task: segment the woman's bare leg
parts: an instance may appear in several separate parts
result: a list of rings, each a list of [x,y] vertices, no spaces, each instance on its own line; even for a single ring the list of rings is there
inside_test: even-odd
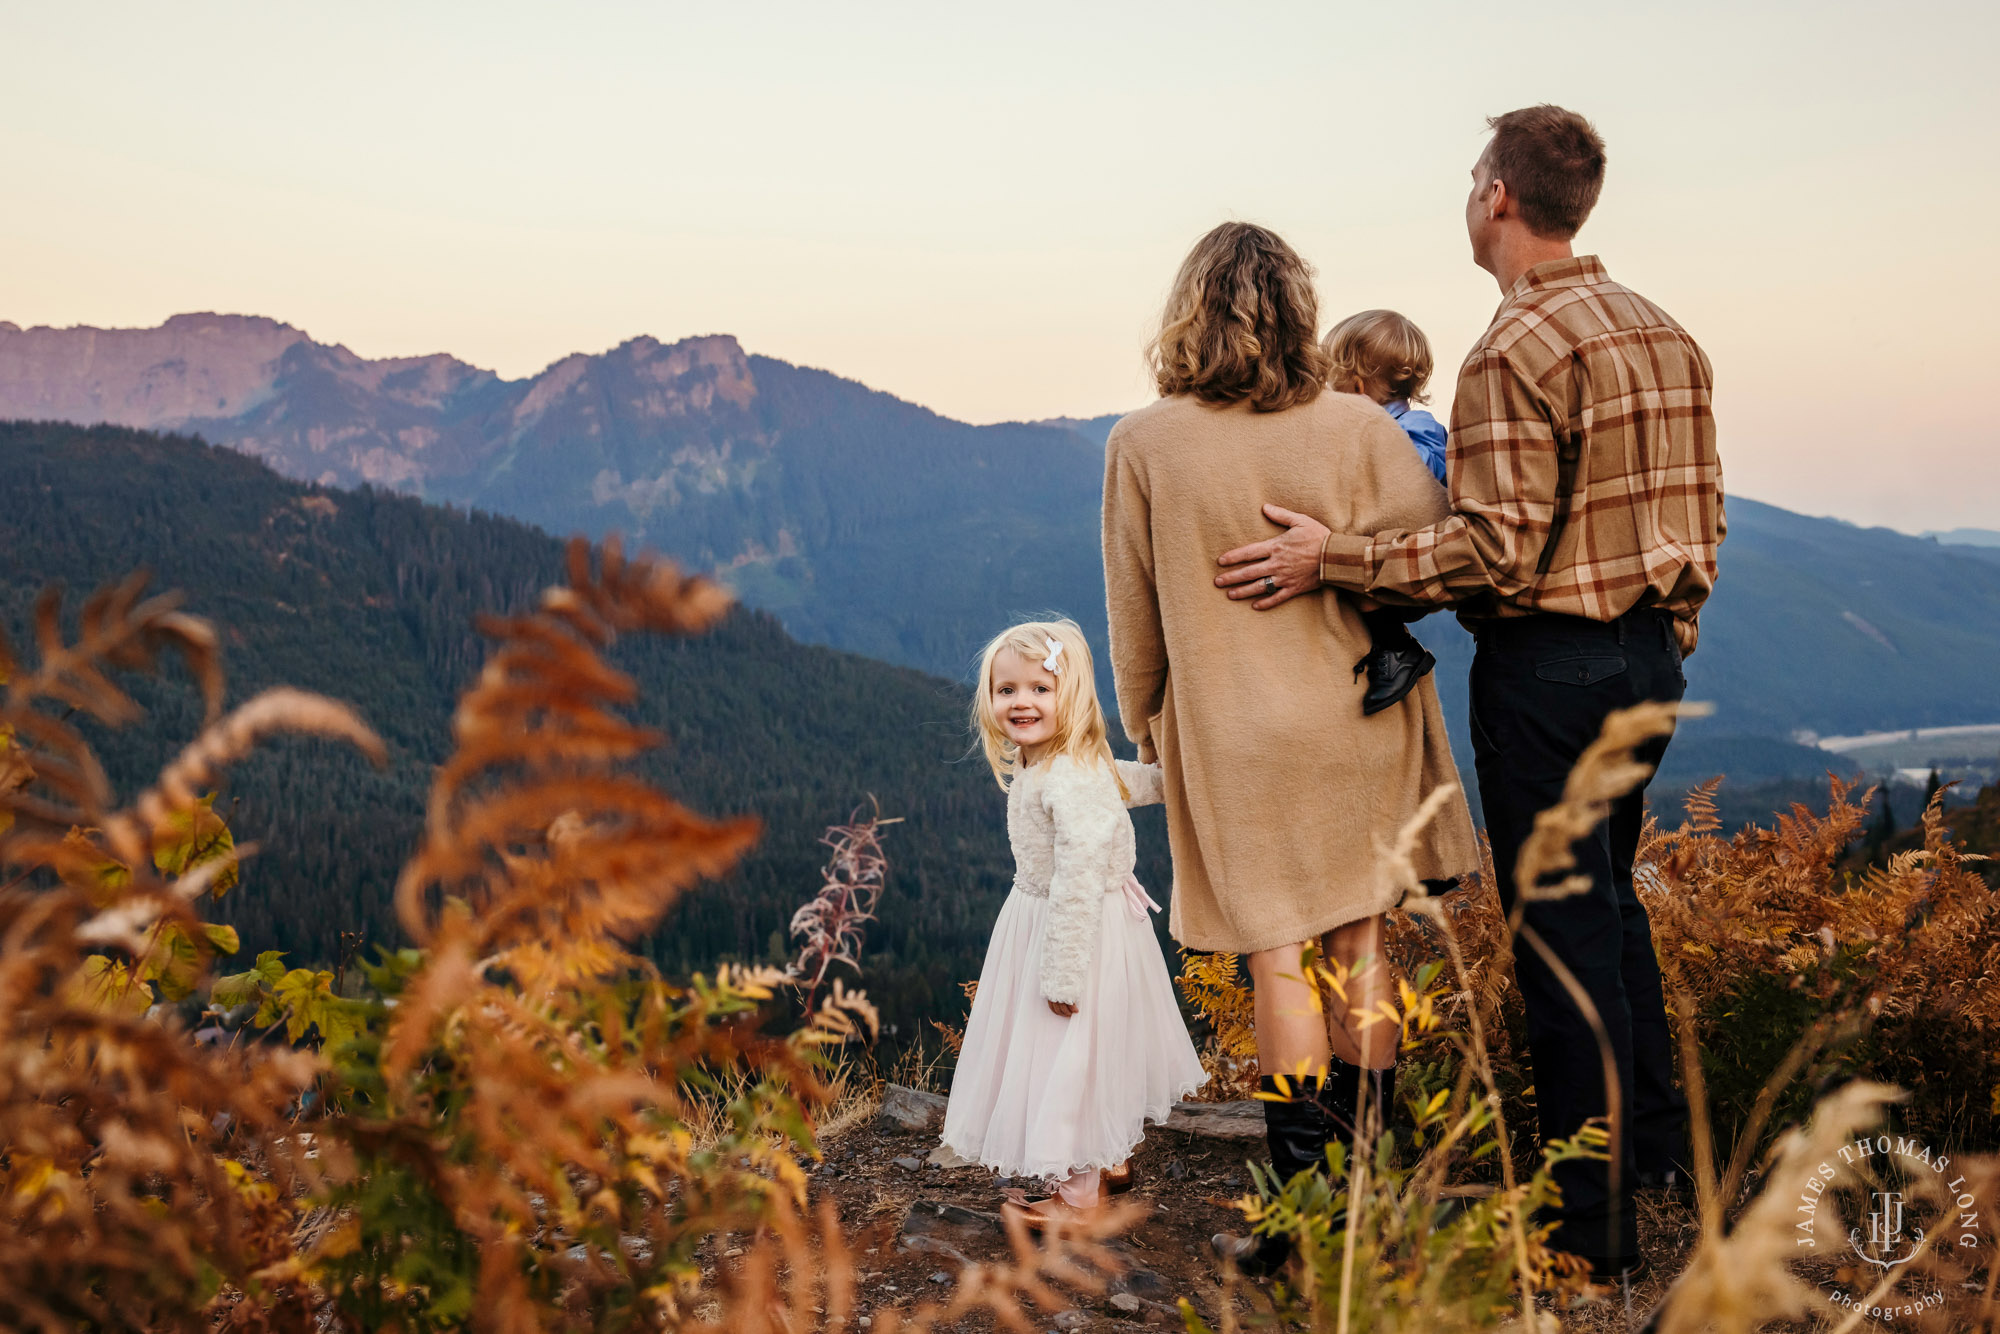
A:
[[[1365,971],[1348,979],[1346,1003],[1330,991],[1326,995],[1325,1023],[1330,1051],[1342,1060],[1362,1068],[1383,1069],[1395,1064],[1398,1026],[1380,1018],[1363,1028],[1358,1017],[1378,1010],[1380,1003],[1393,997],[1390,969],[1383,952],[1383,917],[1378,915],[1334,929],[1321,938],[1323,957],[1350,970],[1363,957],[1370,961]]]
[[[1263,1075],[1323,1075],[1328,1063],[1328,1022],[1316,1005],[1311,985],[1306,981],[1301,966],[1303,943],[1251,953],[1247,960],[1253,986],[1254,1018],[1259,1072]]]
[[[1322,957],[1350,969],[1364,957],[1371,961],[1365,971],[1349,979],[1347,1003],[1329,992],[1324,996],[1325,1012],[1319,1011],[1300,965],[1301,944],[1252,953],[1247,959],[1254,989],[1254,1014],[1260,1074],[1317,1072],[1326,1066],[1329,1053],[1356,1066],[1380,1069],[1394,1065],[1398,1033],[1395,1025],[1380,1020],[1363,1028],[1358,1019],[1394,994],[1390,971],[1383,953],[1383,918],[1378,915],[1330,931],[1321,938]]]

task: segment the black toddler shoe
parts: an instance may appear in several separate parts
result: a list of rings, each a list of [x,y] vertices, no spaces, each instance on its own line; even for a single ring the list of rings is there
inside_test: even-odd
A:
[[[1370,716],[1399,704],[1423,677],[1433,670],[1436,662],[1434,655],[1406,632],[1400,636],[1400,642],[1378,643],[1354,667],[1357,677],[1366,672],[1369,686],[1363,697],[1362,709],[1364,716]]]

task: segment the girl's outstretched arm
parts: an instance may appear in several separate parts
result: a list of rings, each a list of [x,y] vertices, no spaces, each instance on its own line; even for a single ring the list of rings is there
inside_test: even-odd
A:
[[[1041,992],[1048,1002],[1074,1005],[1081,1000],[1096,957],[1105,893],[1113,878],[1118,822],[1128,819],[1109,775],[1062,755],[1054,758],[1040,797],[1055,823],[1054,862],[1050,885],[1049,914],[1042,959]]]

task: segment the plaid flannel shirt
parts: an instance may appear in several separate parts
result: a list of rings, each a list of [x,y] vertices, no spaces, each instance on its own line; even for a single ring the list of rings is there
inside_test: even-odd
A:
[[[1606,622],[1642,605],[1671,612],[1683,654],[1695,649],[1700,608],[1714,585],[1717,550],[1725,531],[1708,359],[1664,311],[1611,280],[1597,257],[1583,256],[1539,264],[1519,279],[1459,372],[1446,466],[1453,514],[1428,529],[1372,535],[1331,534],[1321,554],[1324,583],[1398,605],[1457,605],[1461,620],[1474,630],[1482,619],[1554,612]]]

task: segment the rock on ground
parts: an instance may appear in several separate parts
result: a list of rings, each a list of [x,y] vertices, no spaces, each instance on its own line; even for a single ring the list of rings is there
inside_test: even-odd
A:
[[[1262,1105],[1252,1100],[1216,1103],[1181,1102],[1173,1108],[1165,1125],[1166,1129],[1206,1138],[1261,1142],[1266,1138]]]
[[[891,1084],[886,1089],[877,1120],[885,1126],[913,1133],[935,1134],[941,1130],[947,1100],[940,1095]]]

